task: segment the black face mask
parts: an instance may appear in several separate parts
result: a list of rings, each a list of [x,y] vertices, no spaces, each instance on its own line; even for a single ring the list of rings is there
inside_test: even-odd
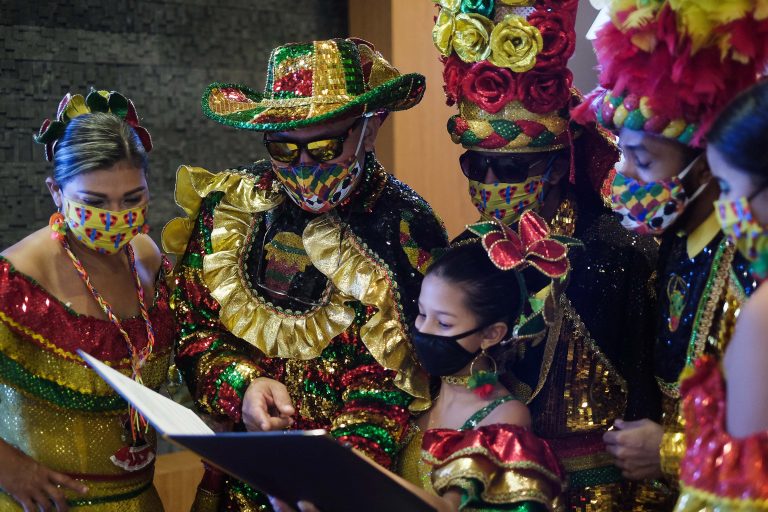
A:
[[[458,340],[483,330],[486,326],[480,326],[469,331],[453,336],[445,336],[423,333],[412,324],[411,331],[411,338],[420,363],[429,374],[435,376],[446,376],[454,374],[470,364],[479,351],[473,353],[468,351],[458,344]]]

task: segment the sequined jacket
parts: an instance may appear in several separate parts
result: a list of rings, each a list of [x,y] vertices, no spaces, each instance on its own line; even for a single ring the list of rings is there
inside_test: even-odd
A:
[[[82,481],[90,488],[86,497],[67,493],[69,506],[93,505],[92,511],[162,511],[162,506],[152,486],[153,463],[136,472],[128,472],[113,463],[109,457],[130,445],[130,431],[125,428],[128,412],[128,404],[77,355],[76,350],[81,349],[129,375],[131,371],[128,348],[121,334],[109,320],[78,314],[50,294],[31,278],[15,270],[9,261],[0,256],[0,438],[49,468]],[[154,350],[141,370],[144,385],[157,389],[166,379],[173,337],[172,314],[169,305],[169,293],[162,271],[156,282],[156,294],[149,313],[155,336]],[[144,321],[140,318],[123,319],[122,326],[139,348],[146,346],[147,335]],[[12,498],[0,490],[0,510],[21,510]],[[155,437],[151,428],[147,440],[154,444]]]
[[[715,214],[713,214],[691,233],[671,232],[663,237],[660,252],[659,311],[657,318],[658,334],[655,350],[655,374],[662,396],[664,434],[661,449],[662,468],[669,484],[676,488],[679,475],[679,464],[685,450],[684,422],[680,409],[679,377],[684,369],[692,367],[693,362],[704,353],[719,359],[722,355],[734,325],[741,305],[757,286],[749,272],[749,264],[721,232]]]
[[[263,375],[286,384],[297,411],[295,429],[325,428],[340,441],[348,442],[387,468],[402,446],[412,412],[430,407],[428,382],[411,349],[407,331],[417,312],[417,301],[422,275],[432,258],[432,251],[448,246],[444,226],[417,194],[385,172],[371,154],[367,155],[363,181],[348,200],[327,214],[308,214],[288,200],[266,163],[214,175],[200,168],[180,167],[175,198],[189,218],[172,220],[162,235],[167,250],[183,254],[176,267],[173,301],[177,320],[177,362],[201,411],[240,428],[243,394],[252,380]],[[253,493],[233,499],[251,503],[258,498]]]
[[[654,274],[658,244],[627,231],[592,191],[580,191],[564,201],[550,225],[553,232],[578,238],[584,246],[570,249],[571,275],[565,293],[560,295],[555,320],[542,341],[533,345],[527,342],[522,356],[505,374],[505,383],[517,396],[524,397],[531,411],[534,432],[548,442],[569,476],[565,499],[568,511],[596,510],[601,512],[631,510],[637,500],[637,491],[624,481],[601,437],[617,418],[636,419],[659,416],[659,396],[652,376],[653,320],[656,304]],[[537,286],[527,273],[525,277],[529,288]],[[636,510],[649,510],[641,506]]]

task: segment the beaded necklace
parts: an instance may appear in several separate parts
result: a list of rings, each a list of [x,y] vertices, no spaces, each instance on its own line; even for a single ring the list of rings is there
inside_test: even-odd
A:
[[[78,273],[91,294],[113,325],[118,329],[126,343],[130,354],[132,377],[137,383],[143,384],[140,371],[153,349],[155,339],[154,332],[149,316],[144,297],[144,291],[136,268],[134,253],[131,244],[126,244],[125,247],[131,272],[134,277],[141,315],[146,327],[148,341],[145,347],[140,350],[132,343],[129,336],[122,326],[120,318],[115,314],[111,306],[94,287],[87,272],[82,263],[72,251],[64,235],[58,238]],[[148,425],[146,421],[133,406],[129,404],[129,420],[131,435],[134,445],[143,440],[143,436],[148,430]]]

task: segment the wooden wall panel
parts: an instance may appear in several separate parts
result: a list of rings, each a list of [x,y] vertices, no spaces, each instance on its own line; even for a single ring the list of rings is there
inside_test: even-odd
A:
[[[466,181],[458,167],[458,157],[463,150],[452,143],[445,127],[448,119],[456,110],[446,106],[442,88],[442,66],[438,59],[438,54],[432,43],[431,31],[436,10],[435,4],[427,0],[350,0],[350,34],[373,41],[378,37],[392,46],[389,53],[381,52],[402,72],[418,72],[427,76],[427,90],[424,98],[418,106],[408,111],[394,113],[387,122],[392,128],[392,156],[382,150],[388,146],[376,148],[382,160],[397,177],[410,185],[428,201],[445,222],[451,237],[463,231],[464,225],[476,220],[478,214],[469,200]],[[379,10],[388,10],[391,18],[377,22]],[[390,38],[386,39],[380,32],[389,26]]]
[[[194,500],[195,494],[203,474],[203,467],[199,456],[186,450],[158,456],[155,469],[154,482],[164,506],[166,512],[188,512]]]

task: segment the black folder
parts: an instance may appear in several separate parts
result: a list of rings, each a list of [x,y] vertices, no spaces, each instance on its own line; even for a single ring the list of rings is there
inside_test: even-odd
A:
[[[333,439],[323,430],[266,432],[215,433],[191,410],[139,384],[95,358],[79,350],[80,356],[125,399],[132,404],[163,437],[196,453],[211,464],[262,491],[291,503],[301,500],[312,502],[323,512],[391,512],[396,511],[419,512],[432,512],[436,509],[406,487],[408,483],[346,446]]]
[[[409,491],[373,462],[331,438],[322,430],[309,431],[291,431],[268,433],[222,433],[214,435],[168,435],[170,440],[195,452],[215,466],[261,490],[292,503],[302,500],[312,502],[323,512],[382,512],[403,511],[424,512],[436,510],[418,496]]]

